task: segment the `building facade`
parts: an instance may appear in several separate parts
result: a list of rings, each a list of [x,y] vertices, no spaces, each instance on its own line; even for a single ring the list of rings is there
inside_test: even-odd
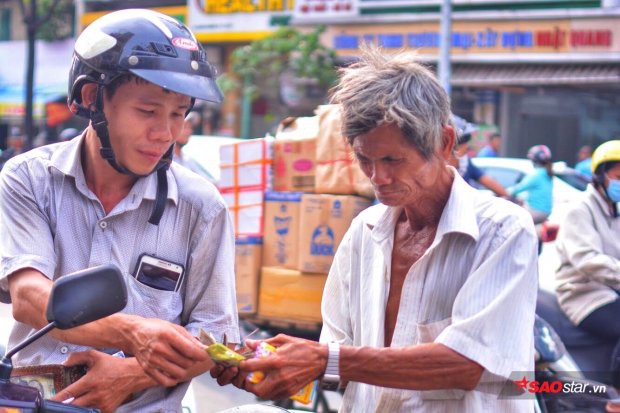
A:
[[[580,146],[585,144],[596,145],[605,140],[620,136],[620,38],[620,7],[617,1],[478,1],[455,0],[452,15],[451,54],[452,72],[451,81],[454,112],[485,126],[474,144],[483,146],[485,136],[497,130],[504,136],[502,156],[524,157],[529,147],[536,144],[548,144],[557,158],[572,163]],[[329,25],[322,41],[337,50],[340,56],[354,57],[360,44],[367,42],[382,46],[386,51],[409,50],[417,52],[418,58],[433,67],[437,64],[440,38],[440,1],[358,0],[333,0],[322,3],[328,10],[316,10],[316,2],[309,0],[302,1],[295,10],[305,9],[305,13],[296,13],[290,24],[301,26]]]

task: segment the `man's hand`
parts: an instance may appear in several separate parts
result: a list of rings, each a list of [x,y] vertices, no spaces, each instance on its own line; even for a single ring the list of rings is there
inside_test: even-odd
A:
[[[169,387],[191,378],[190,370],[196,364],[210,359],[203,345],[186,330],[182,327],[159,319],[140,319],[134,325],[131,334],[131,346],[129,350],[137,359],[144,372],[161,385]]]
[[[54,396],[53,401],[62,402],[68,400],[71,404],[84,407],[99,408],[103,413],[112,412],[133,393],[148,387],[155,385],[137,365],[136,359],[124,359],[115,357],[93,350],[82,352],[72,353],[64,364],[65,366],[86,365],[88,369],[86,375]]]
[[[287,398],[295,394],[303,387],[323,374],[327,366],[328,350],[327,345],[313,341],[287,336],[281,334],[265,341],[278,349],[268,357],[252,359],[241,362],[239,369],[243,372],[261,371],[265,373],[265,378],[260,382],[256,384],[245,381],[245,389],[263,399],[274,400],[279,400]],[[261,341],[247,340],[246,344],[252,349],[256,348]]]

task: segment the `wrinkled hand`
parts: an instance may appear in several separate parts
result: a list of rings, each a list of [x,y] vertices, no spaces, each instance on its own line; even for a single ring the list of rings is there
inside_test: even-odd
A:
[[[232,383],[236,387],[240,389],[245,389],[245,380],[248,373],[241,372],[238,367],[227,367],[221,364],[216,364],[211,368],[210,373],[211,377],[216,379],[217,383],[221,386],[224,386]]]
[[[262,371],[266,377],[260,382],[255,384],[246,381],[245,389],[253,393],[262,399],[271,400],[279,400],[287,398],[295,394],[303,387],[323,374],[326,368],[328,351],[327,345],[312,341],[280,334],[275,337],[264,341],[277,348],[276,352],[267,357],[259,359],[252,359],[241,362],[239,369],[243,372]],[[250,348],[255,349],[261,341],[247,340],[246,343]]]
[[[53,401],[61,402],[73,398],[69,403],[77,406],[101,409],[102,413],[112,412],[134,392],[138,390],[135,386],[137,381],[136,374],[143,374],[138,368],[131,366],[130,359],[117,358],[94,350],[72,353],[63,365],[67,366],[86,365],[88,369],[86,374],[77,381],[61,391],[52,398]]]
[[[209,358],[204,346],[182,327],[163,320],[155,319],[143,319],[137,324],[137,328],[133,333],[131,351],[138,361],[144,372],[159,384],[168,387],[173,386],[187,379],[188,371],[194,364],[205,361]]]

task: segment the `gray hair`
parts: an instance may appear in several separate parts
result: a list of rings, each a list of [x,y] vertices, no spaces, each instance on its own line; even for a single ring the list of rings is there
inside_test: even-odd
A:
[[[443,126],[452,124],[449,97],[430,70],[415,61],[415,55],[403,52],[390,56],[384,56],[379,48],[371,46],[362,46],[361,60],[346,68],[340,70],[340,83],[333,89],[332,103],[340,104],[342,108],[342,133],[352,144],[356,137],[366,133],[385,123],[392,123],[398,126],[410,144],[419,150],[425,158],[429,158],[440,148],[443,141]]]

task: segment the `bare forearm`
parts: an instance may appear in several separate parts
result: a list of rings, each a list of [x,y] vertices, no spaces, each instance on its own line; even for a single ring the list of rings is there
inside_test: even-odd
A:
[[[492,191],[497,195],[503,197],[507,197],[509,193],[505,190],[503,186],[493,179],[485,175],[480,178],[480,183]]]
[[[38,329],[48,324],[46,316],[46,310],[53,282],[34,270],[24,270],[9,280],[13,305],[13,316],[18,321]],[[131,334],[135,329],[135,324],[139,321],[140,317],[122,314],[116,314],[85,325],[68,330],[52,330],[51,336],[62,341],[80,345],[116,348],[127,351],[129,347]]]
[[[415,390],[458,389],[472,390],[479,380],[483,371],[482,367],[445,346],[433,343],[403,348],[378,348],[342,346],[340,352],[340,375],[343,382],[355,381],[385,387]]]

